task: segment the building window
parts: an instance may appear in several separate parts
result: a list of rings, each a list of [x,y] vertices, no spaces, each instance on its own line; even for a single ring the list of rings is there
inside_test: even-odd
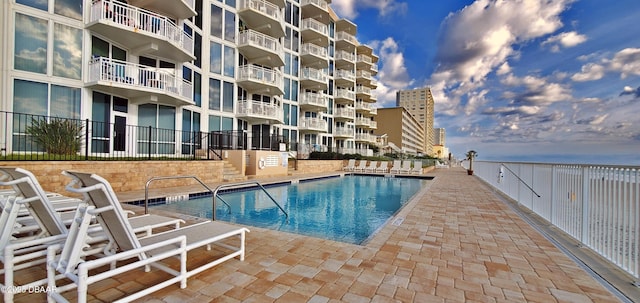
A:
[[[221,99],[221,91],[220,84],[221,86],[220,80],[215,79],[211,78],[209,81],[209,109],[211,110],[215,110],[219,111],[221,107],[220,103]]]
[[[82,31],[78,29],[56,23],[54,26],[54,32],[53,55],[56,60],[53,60],[53,75],[77,80],[81,79],[82,61]]]
[[[20,70],[45,74],[47,66],[47,41],[48,23],[46,20],[24,15],[16,13],[15,28],[14,68]]]
[[[235,75],[235,51],[232,47],[225,46],[224,49],[224,74],[225,76],[234,77]]]
[[[83,0],[56,0],[54,6],[54,13],[60,15],[64,16],[78,20],[82,20],[82,12],[83,8],[82,6]]]
[[[218,43],[214,42],[210,42],[210,71],[213,73],[217,74],[221,74],[222,64],[222,45]]]

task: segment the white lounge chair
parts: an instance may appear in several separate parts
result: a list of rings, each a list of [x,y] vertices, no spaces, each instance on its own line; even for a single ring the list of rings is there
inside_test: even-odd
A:
[[[12,287],[19,286],[14,284],[14,275],[16,271],[46,262],[46,250],[48,246],[63,242],[68,235],[68,230],[60,214],[56,210],[49,197],[42,188],[34,175],[30,172],[20,168],[0,167],[0,185],[11,186],[17,195],[6,199],[0,217],[0,260],[4,265],[0,272],[4,274],[5,282],[0,288],[4,294],[4,302],[11,302],[13,297]],[[136,233],[150,234],[153,228],[171,226],[178,227],[183,221],[179,219],[151,215],[135,217],[129,219],[134,228]],[[102,252],[108,239],[99,226],[92,226],[88,231],[92,239],[90,244],[102,243],[84,252],[87,254]],[[46,279],[35,280],[21,286],[24,287],[45,285]],[[27,210],[29,217],[21,216],[23,210]],[[33,225],[23,225],[28,221]],[[77,201],[74,207],[78,208],[79,204]],[[19,238],[14,236],[20,234]],[[25,235],[25,231],[30,233]]]
[[[48,288],[54,290],[48,294],[56,300],[64,299],[60,293],[77,285],[78,302],[86,301],[89,284],[126,272],[134,268],[152,266],[173,274],[171,278],[128,296],[125,301],[136,299],[180,281],[180,287],[185,288],[187,278],[237,256],[244,261],[245,247],[245,234],[249,229],[215,221],[192,225],[138,239],[133,231],[115,194],[108,181],[97,175],[66,171],[64,174],[74,179],[67,187],[69,191],[82,194],[87,205],[83,211],[78,210],[78,219],[74,221],[74,227],[81,231],[85,229],[92,215],[96,215],[98,220],[118,249],[113,255],[98,259],[85,261],[78,255],[87,240],[85,234],[81,232],[71,234],[58,256],[51,248],[48,257],[48,275],[53,276],[57,271],[72,280],[70,285],[58,286],[55,279],[49,279]],[[215,259],[198,267],[187,269],[185,253],[194,249],[205,247],[209,249],[213,244],[221,247],[229,253],[221,257],[215,253]],[[138,260],[119,268],[111,269],[96,274],[94,270],[116,260],[137,258]],[[166,264],[153,263],[172,256],[179,256],[181,260],[179,269],[171,268]],[[232,246],[225,240],[238,237],[239,242],[238,246]]]
[[[407,160],[404,160],[402,163],[402,165],[399,171],[401,173],[409,174],[411,171],[411,161]]]
[[[355,159],[349,159],[347,165],[343,167],[343,170],[346,171],[353,171],[355,168]]]
[[[422,174],[423,170],[422,169],[422,161],[418,160],[414,160],[413,164],[413,168],[409,171],[412,173],[418,174]]]
[[[435,168],[449,168],[449,165],[446,164],[439,161],[436,161]]]
[[[370,161],[369,165],[365,168],[365,172],[375,172],[379,163],[379,161]]]
[[[367,166],[367,160],[359,160],[361,161],[357,164],[359,165],[355,167],[354,171],[357,172],[364,172]]]
[[[400,173],[400,171],[402,167],[401,165],[402,161],[400,160],[394,160],[393,162],[393,166],[389,169],[390,173]]]
[[[390,162],[388,161],[383,161],[385,162],[381,162],[380,166],[376,168],[375,172],[378,173],[387,173],[389,170],[389,166]]]

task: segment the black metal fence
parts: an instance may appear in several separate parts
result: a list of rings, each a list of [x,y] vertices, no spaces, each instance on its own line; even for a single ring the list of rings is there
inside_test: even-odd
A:
[[[247,150],[251,149],[280,150],[282,142],[288,148],[292,147],[281,136],[273,135],[268,136],[254,135],[245,131],[220,131],[214,132],[182,131],[145,126],[126,125],[119,120],[108,122],[74,119],[0,111],[0,160],[171,160],[220,159],[223,150]]]

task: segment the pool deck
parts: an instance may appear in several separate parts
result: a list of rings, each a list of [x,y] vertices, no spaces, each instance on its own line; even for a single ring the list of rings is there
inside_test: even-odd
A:
[[[476,177],[467,175],[462,168],[435,169],[427,174],[436,177],[383,228],[366,245],[356,245],[251,227],[246,239],[246,257],[244,261],[233,259],[189,279],[187,288],[181,289],[175,284],[138,301],[143,302],[435,302],[620,302],[620,300],[528,223],[507,203]],[[136,275],[128,274],[98,283],[90,288],[90,302],[109,302],[125,293],[143,288],[154,280],[154,273],[140,273]],[[33,302],[34,295],[21,295],[16,297],[16,302]],[[190,254],[190,261],[206,258],[206,252]],[[119,194],[122,200],[130,199],[138,193]]]

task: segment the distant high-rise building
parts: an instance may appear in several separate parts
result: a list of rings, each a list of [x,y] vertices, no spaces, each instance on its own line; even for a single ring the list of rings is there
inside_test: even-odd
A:
[[[375,117],[377,124],[377,129],[374,130],[374,134],[379,136],[386,135],[389,146],[394,146],[400,149],[402,153],[413,155],[424,154],[423,148],[424,144],[424,135],[422,126],[404,107],[395,107],[391,108],[379,108]],[[393,151],[396,149],[392,147]]]
[[[396,106],[405,108],[423,127],[425,136],[423,149],[427,155],[434,155],[434,148],[434,100],[429,86],[424,88],[398,91],[396,95]]]
[[[434,145],[439,145],[444,146],[445,144],[446,133],[444,128],[435,128],[434,131]]]

